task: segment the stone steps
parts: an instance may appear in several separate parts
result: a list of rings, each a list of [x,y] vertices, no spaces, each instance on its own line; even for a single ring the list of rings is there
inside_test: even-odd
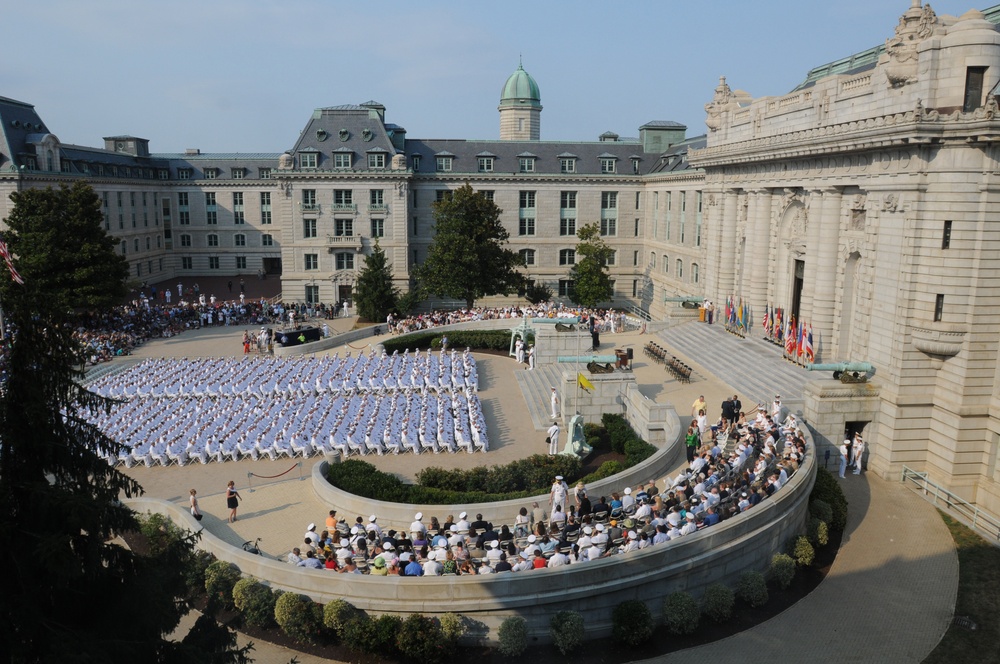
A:
[[[782,394],[782,402],[793,412],[801,412],[803,401],[802,397],[805,383],[822,376],[783,360],[780,347],[765,341],[754,331],[750,337],[741,338],[725,331],[724,326],[719,324],[709,325],[694,320],[668,328],[657,335],[659,343],[679,356],[697,364],[737,390],[746,412],[757,402],[771,403],[776,394]]]
[[[536,431],[546,431],[551,425],[552,421],[550,407],[550,401],[551,387],[555,386],[558,388],[562,383],[562,370],[560,365],[550,365],[548,366],[540,366],[533,370],[515,370],[515,377],[521,389],[529,415]]]

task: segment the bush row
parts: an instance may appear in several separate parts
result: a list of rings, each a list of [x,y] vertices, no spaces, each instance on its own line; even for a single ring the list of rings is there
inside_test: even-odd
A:
[[[391,353],[395,351],[402,352],[406,349],[414,350],[440,349],[442,337],[448,336],[449,347],[461,350],[468,348],[475,350],[508,351],[510,347],[511,333],[507,330],[462,330],[440,331],[421,332],[397,337],[389,338],[381,342],[386,352]],[[533,338],[529,337],[526,343],[533,343]]]

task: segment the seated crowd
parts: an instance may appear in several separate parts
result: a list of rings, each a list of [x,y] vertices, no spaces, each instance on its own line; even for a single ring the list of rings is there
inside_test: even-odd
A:
[[[507,573],[577,564],[661,545],[711,527],[751,509],[779,491],[797,469],[805,451],[805,442],[799,430],[784,438],[777,431],[751,426],[736,430],[731,451],[725,452],[717,441],[698,448],[691,463],[676,476],[663,478],[661,492],[654,481],[592,500],[581,482],[571,491],[561,477],[555,478],[547,511],[536,502],[530,509],[524,506],[509,524],[489,524],[479,513],[471,522],[466,512],[459,513],[457,521],[450,514],[443,523],[433,516],[426,525],[421,512],[405,530],[383,529],[376,515],[355,518],[353,523],[338,518],[335,509],[329,512],[324,530],[309,523],[303,541],[287,555],[288,563],[344,573],[365,573],[382,576],[415,576]]]
[[[599,332],[617,332],[629,329],[639,329],[641,322],[622,313],[611,310],[600,310],[572,307],[551,302],[531,306],[483,307],[450,311],[438,311],[401,318],[390,315],[386,321],[389,332],[399,334],[429,329],[440,326],[472,321],[485,320],[531,318],[547,318],[554,319],[579,317],[582,322],[586,322],[592,316],[595,320],[595,326]]]

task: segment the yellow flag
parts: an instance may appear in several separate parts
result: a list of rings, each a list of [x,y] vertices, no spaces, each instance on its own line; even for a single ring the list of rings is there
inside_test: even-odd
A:
[[[583,374],[578,372],[578,386],[589,392],[594,389],[594,386]]]

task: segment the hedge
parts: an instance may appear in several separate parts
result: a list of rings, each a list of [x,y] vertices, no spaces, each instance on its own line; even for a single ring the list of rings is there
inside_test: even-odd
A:
[[[828,524],[832,530],[841,532],[846,528],[847,518],[848,502],[841,488],[833,474],[824,469],[820,468],[817,472],[816,480],[810,496],[810,501],[821,501],[829,505],[832,510],[832,518]]]
[[[468,348],[475,350],[506,351],[510,349],[511,334],[509,330],[462,330],[442,331],[438,330],[415,333],[387,339],[381,342],[384,349],[390,354],[395,351],[402,352],[407,349],[413,351],[441,348],[441,337],[448,336],[449,347],[461,350]],[[529,336],[528,343],[532,343],[533,339]]]

